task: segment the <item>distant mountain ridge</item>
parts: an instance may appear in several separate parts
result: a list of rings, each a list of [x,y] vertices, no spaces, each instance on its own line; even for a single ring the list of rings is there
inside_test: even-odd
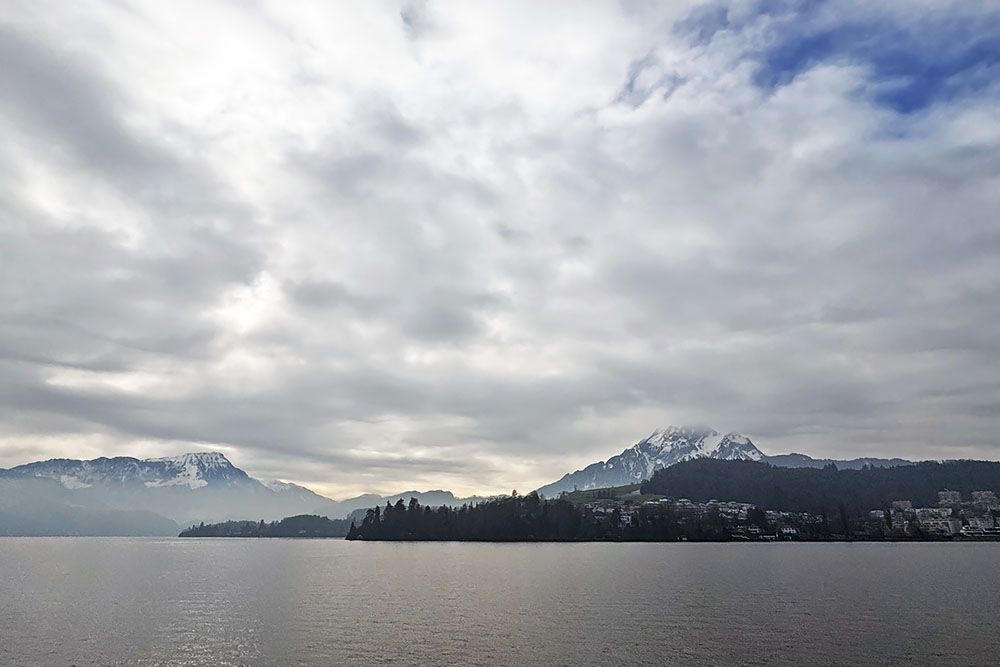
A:
[[[487,500],[479,496],[459,498],[447,490],[408,491],[387,496],[367,494],[339,501],[322,496],[303,486],[280,480],[260,481],[234,465],[220,452],[208,451],[161,458],[105,457],[90,460],[58,459],[29,463],[0,471],[0,534],[40,534],[159,535],[176,534],[176,527],[237,520],[271,521],[290,516],[309,514],[341,519],[368,508],[415,497],[422,506],[455,506]],[[834,462],[840,469],[911,464],[903,459],[856,459],[849,461],[816,459],[800,454],[765,456],[747,436],[736,433],[721,434],[708,427],[670,427],[656,431],[618,455],[566,475],[558,481],[538,489],[547,497],[578,488],[582,490],[636,483],[650,478],[655,471],[686,461],[698,459],[761,461],[784,467],[822,467]]]
[[[211,485],[238,486],[255,482],[245,472],[236,467],[220,452],[195,452],[172,457],[141,459],[130,457],[102,457],[91,460],[53,459],[20,465],[0,473],[10,477],[33,477],[55,479],[68,489],[83,489],[98,486],[116,486],[120,487],[141,486],[148,488],[177,486],[195,489]]]
[[[0,534],[176,534],[178,526],[234,520],[271,521],[294,515],[317,514],[340,520],[355,510],[415,497],[424,505],[460,505],[480,498],[457,498],[448,491],[409,492],[387,496],[367,494],[341,501],[330,499],[297,484],[277,480],[262,482],[232,464],[223,453],[209,451],[162,458],[105,457],[89,460],[57,459],[35,462],[0,470]],[[33,498],[31,503],[16,501],[20,496]],[[36,524],[41,532],[24,532]],[[35,511],[40,507],[48,508],[46,512]]]
[[[650,479],[654,472],[685,461],[700,459],[735,460],[762,462],[789,468],[820,468],[831,463],[843,468],[860,469],[863,465],[893,466],[913,463],[902,459],[887,459],[865,458],[846,461],[812,458],[802,454],[789,454],[768,456],[759,450],[749,437],[735,432],[723,434],[705,426],[671,426],[664,429],[658,429],[620,454],[565,475],[557,481],[536,489],[539,493],[551,498],[565,491],[582,490],[634,484]]]
[[[764,461],[776,466],[790,468],[822,468],[832,464],[841,469],[860,469],[865,466],[884,467],[892,467],[916,464],[916,461],[898,458],[887,459],[883,458],[865,457],[844,460],[823,458],[817,459],[801,453],[792,453],[766,456]]]

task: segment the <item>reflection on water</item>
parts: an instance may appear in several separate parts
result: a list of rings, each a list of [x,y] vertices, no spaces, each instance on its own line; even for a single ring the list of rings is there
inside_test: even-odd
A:
[[[1000,623],[995,605],[1000,596],[1000,544],[522,544],[350,543],[339,540],[205,540],[102,538],[0,538],[0,664],[428,664],[451,665],[542,664],[834,664],[932,662],[993,665],[1000,650]]]

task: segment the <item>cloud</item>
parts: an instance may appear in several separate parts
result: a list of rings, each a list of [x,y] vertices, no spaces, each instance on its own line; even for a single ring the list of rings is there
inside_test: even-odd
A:
[[[108,5],[14,4],[0,25],[0,109],[0,466],[51,456],[162,455],[217,446],[255,475],[296,480],[332,494],[442,487],[465,493],[529,488],[614,453],[659,425],[692,422],[747,432],[767,451],[803,451],[820,456],[998,457],[1000,309],[996,306],[1000,135],[995,120],[997,18],[992,10],[963,3],[747,2],[718,3],[518,4],[283,5]],[[228,28],[207,39],[208,24]]]
[[[784,85],[802,73],[822,63],[834,63],[858,66],[865,70],[868,79],[861,91],[874,102],[904,114],[922,111],[939,101],[971,95],[995,85],[1000,59],[1000,12],[994,8],[969,9],[964,3],[940,3],[923,11],[905,13],[896,4],[858,6],[847,3],[810,2],[762,3],[755,21],[736,28],[740,30],[760,31],[756,60],[755,83],[769,89]],[[715,12],[696,22],[699,39],[713,25],[726,25]]]

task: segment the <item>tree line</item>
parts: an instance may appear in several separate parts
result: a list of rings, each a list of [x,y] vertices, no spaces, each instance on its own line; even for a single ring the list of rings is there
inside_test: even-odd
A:
[[[623,521],[621,508],[602,513],[564,499],[543,500],[535,491],[522,497],[515,492],[511,495],[457,508],[422,506],[412,497],[407,505],[401,501],[368,510],[360,525],[352,524],[347,536],[348,540],[487,541],[619,541],[730,540],[733,526],[717,511],[699,517],[677,512],[671,505],[641,506],[629,511],[629,521]]]
[[[346,520],[332,520],[325,516],[309,515],[298,515],[271,522],[257,521],[229,521],[212,524],[193,526],[181,532],[179,537],[343,537],[347,535],[350,523]]]

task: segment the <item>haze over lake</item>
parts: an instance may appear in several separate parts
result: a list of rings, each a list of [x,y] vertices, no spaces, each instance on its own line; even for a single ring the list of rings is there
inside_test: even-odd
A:
[[[750,664],[896,664],[909,663],[990,664],[1000,650],[995,604],[1000,585],[1000,544],[550,544],[352,543],[339,540],[250,540],[127,538],[1,538],[0,629],[4,664],[412,664],[471,665],[524,664],[573,665],[746,663]]]

